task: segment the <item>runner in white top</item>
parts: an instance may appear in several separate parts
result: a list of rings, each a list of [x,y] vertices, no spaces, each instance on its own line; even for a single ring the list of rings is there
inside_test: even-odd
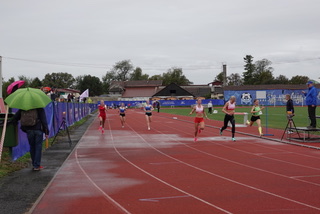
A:
[[[197,100],[197,104],[195,105],[190,113],[190,115],[196,112],[196,116],[194,121],[195,123],[195,130],[194,139],[195,143],[197,141],[197,137],[198,133],[200,134],[204,129],[205,125],[204,121],[204,117],[207,118],[208,118],[204,110],[204,108],[201,103],[203,102],[201,101],[203,100],[199,99]],[[200,125],[200,129],[199,127]]]
[[[228,126],[228,121],[229,123],[229,120],[232,125],[232,141],[236,141],[235,136],[234,138],[235,132],[235,118],[234,120],[235,105],[236,97],[235,96],[231,96],[229,100],[224,106],[222,110],[225,114],[224,122],[224,126],[220,129],[220,135],[222,135],[224,129],[225,130]]]

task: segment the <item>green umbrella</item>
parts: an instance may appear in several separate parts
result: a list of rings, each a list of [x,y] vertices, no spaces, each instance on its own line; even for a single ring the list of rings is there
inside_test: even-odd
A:
[[[44,92],[39,89],[29,88],[20,88],[6,98],[5,101],[10,108],[15,108],[23,110],[27,110],[46,107],[51,101],[51,100]]]

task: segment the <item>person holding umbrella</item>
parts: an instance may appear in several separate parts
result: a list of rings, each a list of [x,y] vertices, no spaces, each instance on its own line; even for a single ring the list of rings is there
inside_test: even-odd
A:
[[[41,165],[42,147],[43,137],[44,133],[47,140],[49,132],[44,106],[45,108],[51,101],[45,93],[38,89],[25,88],[23,89],[19,89],[15,92],[8,96],[5,100],[9,107],[19,109],[12,119],[12,122],[20,121],[21,129],[23,131],[27,134],[28,141],[30,146],[30,153],[32,161],[33,169],[34,171],[38,171],[44,169]]]

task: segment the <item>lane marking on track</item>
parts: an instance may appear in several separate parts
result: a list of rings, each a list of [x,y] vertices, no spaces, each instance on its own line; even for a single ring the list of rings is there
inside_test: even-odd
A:
[[[187,163],[171,156],[165,153],[154,147],[150,144],[138,133],[130,126],[128,124],[128,127],[134,131],[142,140],[152,148],[165,156],[176,161],[185,165],[203,172],[217,177],[230,182],[261,192],[278,198],[295,203],[301,205],[320,211],[320,207],[316,207],[312,205],[311,205],[292,199],[270,192],[251,186],[237,181],[231,179],[208,171],[192,165],[192,164]],[[139,168],[144,171],[144,170],[137,166]]]
[[[306,175],[304,176],[292,176],[289,178],[307,178],[316,177],[320,177],[320,175]]]
[[[139,199],[139,201],[152,202],[159,202],[161,200],[171,199],[186,198],[191,197],[188,195],[184,195],[182,196],[175,196],[163,197],[153,198]]]
[[[175,138],[171,137],[168,135],[156,129],[153,130],[165,136],[166,136],[174,141],[178,142],[179,144],[184,146],[201,153],[213,157],[226,161],[231,163],[249,168],[254,169],[258,171],[264,172],[282,177],[287,178],[293,179],[300,182],[309,184],[317,186],[320,186],[320,184],[304,180],[303,180],[292,178],[289,176],[273,172],[259,168],[244,164],[234,161],[206,152],[195,148],[189,145],[190,144],[183,143]],[[228,146],[226,146],[218,143],[214,143],[212,144],[219,145],[220,145],[227,148],[233,148]],[[190,134],[177,129],[174,128],[174,127],[170,127],[172,128],[183,133]],[[248,154],[255,155],[254,153],[245,152],[245,154]],[[208,142],[211,143],[213,142]],[[268,157],[263,157],[266,158]]]
[[[320,171],[320,168],[316,168],[307,166],[305,165],[292,163],[292,162],[285,161],[274,158],[264,156],[260,156],[262,157],[266,159],[267,159],[284,163],[291,165],[297,166],[305,168],[307,168],[315,170]],[[210,141],[208,141],[209,143],[217,145],[233,150],[241,152],[246,154],[255,155],[254,153],[248,152],[243,150],[228,146],[228,145],[223,144]],[[174,130],[179,131],[186,134],[190,135],[190,133],[188,132],[181,131],[181,129],[174,128],[177,126],[174,127],[169,127],[172,129],[176,129]],[[300,154],[298,153],[292,153],[295,154]],[[281,150],[284,152],[285,152],[285,150]],[[257,144],[253,144],[251,145],[255,145]],[[160,131],[157,132],[161,133]],[[267,148],[271,149],[268,147],[267,147]],[[264,140],[266,140],[265,138]],[[207,141],[206,139],[205,141]]]
[[[111,129],[111,125],[108,121],[110,136],[112,140],[111,140],[113,144],[114,149],[118,154],[118,155],[126,161],[131,165],[139,170],[144,173],[148,175],[158,181],[178,191],[195,199],[214,208],[219,210],[223,212],[231,214],[231,212],[224,209],[209,202],[202,199],[183,190],[164,181],[152,174],[143,169],[138,166],[122,155],[118,149],[116,147],[114,143],[114,138]],[[137,134],[137,136],[138,136],[145,141],[140,135],[127,124],[127,126]]]
[[[159,165],[172,164],[177,164],[177,162],[159,162],[157,163],[148,163],[151,165]]]

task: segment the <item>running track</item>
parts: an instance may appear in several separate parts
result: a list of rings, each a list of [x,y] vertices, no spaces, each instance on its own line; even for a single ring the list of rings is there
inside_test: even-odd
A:
[[[154,114],[150,132],[147,129],[144,114],[141,110],[128,110],[127,115],[127,125],[122,130],[116,110],[109,110],[106,125],[107,131],[103,134],[98,132],[98,119],[94,121],[83,136],[75,149],[68,158],[29,213],[63,214],[89,213],[223,213],[320,213],[320,159],[319,150],[290,145],[246,135],[236,134],[237,141],[232,143],[230,131],[225,131],[221,137],[217,128],[208,127],[200,134],[198,143],[193,143],[193,129],[192,118],[187,117],[181,120],[172,119],[172,114],[169,118],[167,113]],[[220,122],[214,121],[206,122],[220,126]],[[248,130],[242,127],[241,131]]]

